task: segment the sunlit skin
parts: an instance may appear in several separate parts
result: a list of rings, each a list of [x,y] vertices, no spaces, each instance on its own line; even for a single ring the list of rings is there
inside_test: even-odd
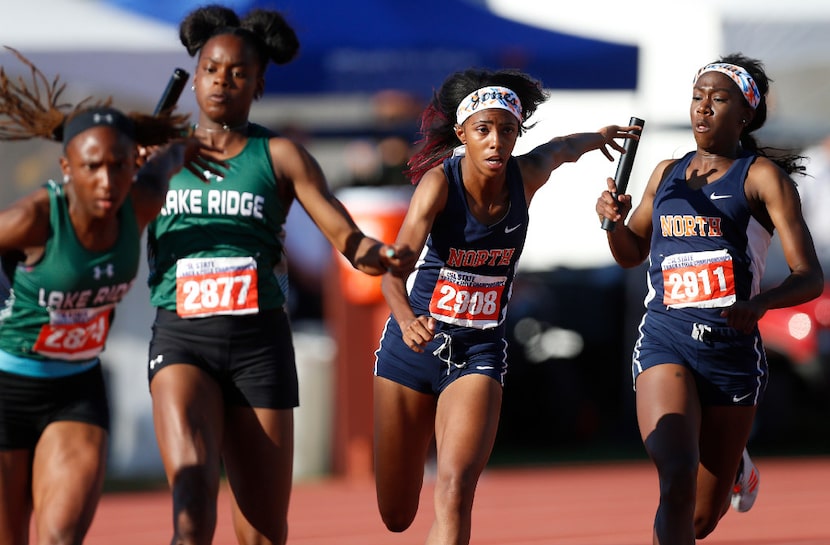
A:
[[[512,153],[519,135],[519,123],[516,117],[509,112],[499,109],[485,109],[475,114],[466,120],[463,125],[456,127],[456,134],[462,144],[466,145],[466,155],[462,162],[462,168],[465,173],[465,183],[468,178],[501,178],[493,181],[493,185],[499,184],[503,185],[506,172],[506,164]]]
[[[461,125],[456,126],[456,134],[460,142],[466,146],[465,156],[460,163],[470,212],[482,224],[491,224],[500,219],[506,212],[509,201],[509,195],[506,183],[506,166],[519,136],[519,122],[511,113],[500,109],[486,109],[472,115]],[[401,325],[405,343],[417,352],[423,351],[423,346],[433,338],[435,330],[435,319],[428,316],[417,317],[413,315]],[[444,176],[442,171],[433,183],[433,175],[419,181],[419,186],[435,185],[440,202],[446,202],[445,181],[437,179]],[[425,242],[427,231],[418,236],[421,246]],[[401,230],[398,240],[408,235],[408,231]],[[526,198],[529,203],[532,192],[526,191]],[[411,204],[417,207],[421,199]],[[387,283],[393,280],[385,277]],[[429,223],[435,219],[433,214]]]
[[[103,487],[108,434],[102,427],[82,422],[58,421],[50,424],[44,429],[34,449],[0,450],[0,543],[27,543],[30,525],[36,529],[41,543],[80,543],[92,520]],[[65,157],[61,158],[61,167],[69,183],[65,184],[71,222],[80,243],[89,250],[104,251],[114,245],[119,235],[117,214],[129,193],[135,171],[135,146],[129,138],[109,127],[93,127],[79,134],[68,143]],[[42,258],[48,238],[50,206],[48,191],[43,187],[0,213],[0,249],[24,249],[24,262],[34,264]],[[33,513],[35,523],[29,522]]]
[[[434,519],[425,542],[430,545],[464,545],[470,542],[474,495],[479,476],[487,464],[497,431],[502,398],[502,387],[498,380],[483,374],[470,374],[456,379],[439,393],[420,391],[377,373],[373,387],[374,411],[374,468],[379,512],[386,527],[393,532],[402,532],[409,527],[417,514],[429,448],[433,438],[437,457],[434,493]],[[511,200],[508,182],[508,163],[514,159],[518,166],[524,197],[522,205],[529,206],[536,192],[549,181],[553,170],[566,162],[573,162],[589,151],[599,150],[611,160],[610,150],[622,151],[623,146],[614,140],[636,137],[627,133],[636,127],[607,126],[594,133],[580,133],[554,138],[519,156],[512,155],[521,132],[519,120],[512,112],[498,108],[485,108],[452,127],[458,142],[466,147],[459,163],[468,212],[482,225],[492,225],[502,220],[519,199]],[[451,184],[441,164],[426,171],[419,180],[396,241],[421,251],[430,236],[443,237],[435,222],[447,207]],[[411,305],[406,284],[410,270],[385,275],[382,284],[384,296],[401,331],[401,341],[413,351],[421,354],[436,335],[436,319],[426,312],[418,315]],[[384,346],[378,354],[378,366],[383,366]]]
[[[29,528],[35,528],[39,544],[81,543],[92,521],[103,486],[107,456],[108,434],[104,428],[87,422],[58,420],[47,425],[32,449],[21,448],[0,451],[0,543],[28,543]],[[102,252],[112,248],[120,237],[121,208],[131,193],[136,222],[142,230],[159,209],[161,188],[167,185],[156,180],[146,183],[135,182],[137,151],[134,140],[110,126],[91,126],[76,135],[66,145],[65,155],[60,160],[70,221],[79,243],[88,250]],[[21,250],[24,263],[31,265],[41,261],[51,235],[49,189],[40,188],[0,212],[0,252]],[[181,166],[186,155],[191,157],[200,148],[195,140],[187,140],[160,151],[150,166],[165,179]]]
[[[228,34],[221,34],[210,39],[201,50],[198,63],[193,78],[197,102],[199,106],[199,127],[210,129],[220,129],[224,126],[237,127],[246,124],[253,99],[261,96],[264,89],[264,72],[255,53],[241,38]]]
[[[222,151],[212,155],[217,159],[227,159],[239,155],[247,141],[247,134],[241,129],[247,125],[252,102],[264,93],[264,70],[254,49],[242,38],[229,34],[219,34],[208,40],[200,51],[194,77],[196,99],[200,109],[198,125],[194,135],[204,143]],[[298,200],[315,221],[334,248],[341,252],[361,270],[375,275],[384,270],[370,263],[380,261],[385,268],[397,269],[413,265],[417,256],[410,250],[401,246],[388,247],[369,237],[361,236],[356,226],[341,213],[342,206],[330,192],[323,173],[316,161],[304,148],[288,138],[272,137],[269,144],[275,176],[286,183],[277,184],[285,209],[289,209],[294,199]],[[355,239],[359,244],[354,249]]]
[[[232,405],[226,398],[228,389],[238,387],[230,377],[216,377],[197,366],[169,362],[150,381],[156,436],[173,498],[174,544],[210,544],[216,527],[217,494],[223,473],[232,491],[231,516],[238,541],[244,544],[286,543],[288,533],[287,515],[292,483],[294,422],[292,409]],[[199,113],[193,136],[217,150],[211,157],[230,160],[239,155],[249,142],[255,142],[247,122],[252,103],[264,93],[264,68],[254,48],[243,38],[222,31],[205,42],[199,51],[193,82]],[[274,135],[267,138],[268,154],[267,165],[273,171],[274,189],[267,187],[263,191],[274,191],[282,206],[273,205],[287,214],[295,200],[303,207],[330,243],[360,271],[375,275],[401,267],[411,267],[417,256],[401,245],[389,246],[363,234],[331,192],[319,164],[303,146],[286,137]],[[236,181],[229,175],[223,183],[226,187]]]
[[[711,405],[702,402],[695,377],[687,365],[668,357],[666,361],[648,368],[636,377],[637,420],[643,443],[658,472],[660,487],[660,500],[654,524],[653,543],[657,545],[692,544],[710,534],[728,509],[743,450],[749,438],[756,410],[754,405]],[[768,309],[792,306],[817,297],[823,286],[823,278],[808,229],[801,214],[799,199],[795,184],[784,169],[759,152],[749,167],[743,186],[747,203],[755,220],[780,240],[791,275],[781,283],[721,310],[727,326],[748,335],[755,333],[758,322]],[[733,80],[721,73],[710,71],[702,74],[693,86],[689,114],[696,147],[685,174],[685,185],[694,190],[718,182],[743,153],[741,138],[754,119],[756,113]],[[626,268],[638,266],[650,256],[656,193],[678,159],[668,159],[660,162],[651,175],[638,205],[632,209],[631,195],[622,195],[615,201],[616,186],[612,178],[607,178],[607,188],[597,200],[596,211],[600,218],[625,223],[607,234],[610,249],[617,263]]]
[[[109,247],[118,235],[118,221],[117,214],[130,192],[135,174],[136,148],[133,142],[124,134],[110,127],[95,126],[78,135],[67,145],[66,154],[60,161],[63,173],[71,183],[66,186],[69,203],[70,216],[79,238],[111,239],[97,241],[91,249],[98,250]]]
[[[483,224],[492,224],[505,215],[509,200],[506,182],[506,166],[520,135],[518,119],[510,112],[496,108],[488,108],[475,113],[455,128],[456,137],[467,148],[461,165],[468,206],[473,216]],[[566,137],[556,137],[525,154],[516,157],[522,175],[526,204],[530,204],[535,194],[549,179],[552,171],[564,163],[576,161],[585,151],[586,142],[593,142],[588,149],[598,149],[611,161],[612,156],[608,148],[621,152],[623,148],[614,138],[636,138],[629,133],[635,126],[608,126],[597,133]],[[434,219],[446,201],[446,181],[442,167],[437,167],[426,174],[420,181],[405,221],[398,235],[397,242],[416,248],[423,247]],[[434,337],[435,319],[429,316],[415,316],[406,302],[406,291],[402,288],[404,275],[388,276],[384,277],[384,286],[399,286],[385,290],[386,295],[400,302],[392,308],[400,308],[400,316],[396,316],[401,327],[406,344],[418,353]]]
[[[694,86],[690,109],[690,121],[697,147],[696,167],[703,172],[712,166],[712,162],[721,162],[726,158],[735,158],[740,150],[739,140],[741,132],[754,116],[754,111],[747,103],[739,89],[731,79],[719,72],[704,72]]]

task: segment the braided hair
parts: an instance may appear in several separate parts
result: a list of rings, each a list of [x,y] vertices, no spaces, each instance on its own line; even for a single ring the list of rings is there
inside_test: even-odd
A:
[[[0,140],[11,141],[41,138],[59,142],[64,142],[64,128],[73,117],[93,109],[109,107],[113,99],[95,100],[90,96],[73,105],[60,99],[67,86],[56,76],[50,80],[29,60],[15,49],[5,46],[30,71],[30,78],[28,82],[22,77],[11,79],[0,65]],[[187,115],[154,116],[133,112],[127,114],[134,126],[133,138],[136,143],[143,146],[161,145],[188,132]]]
[[[461,101],[472,92],[485,86],[504,86],[515,92],[521,102],[522,110],[522,121],[519,127],[520,135],[529,128],[525,123],[533,114],[539,105],[547,99],[547,94],[543,89],[541,83],[523,72],[511,69],[497,70],[478,68],[473,68],[451,74],[442,84],[423,113],[420,121],[421,149],[413,155],[408,164],[407,176],[415,183],[430,169],[440,164],[451,155],[454,148],[460,144],[455,133],[456,111]]]
[[[740,136],[740,144],[746,150],[767,158],[783,169],[787,174],[800,173],[805,170],[805,166],[801,164],[803,157],[786,150],[769,147],[762,147],[751,133],[761,128],[766,123],[768,112],[768,106],[767,97],[772,80],[766,73],[763,63],[759,60],[748,57],[740,53],[733,53],[723,56],[715,62],[732,64],[740,67],[748,72],[757,85],[760,96],[760,101],[755,109],[755,114],[751,122],[745,126]]]

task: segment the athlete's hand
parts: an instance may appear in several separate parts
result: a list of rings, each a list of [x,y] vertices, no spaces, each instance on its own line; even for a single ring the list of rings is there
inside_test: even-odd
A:
[[[393,274],[404,276],[408,275],[412,271],[417,260],[418,255],[407,245],[392,244],[394,245],[383,245],[380,250],[380,258],[381,262],[386,269]]]
[[[721,316],[727,318],[727,325],[744,333],[751,334],[755,329],[759,320],[763,317],[767,309],[761,305],[751,301],[738,301],[730,307],[726,308],[721,312]]]
[[[621,153],[625,153],[625,149],[623,145],[618,143],[615,139],[632,139],[639,140],[639,135],[630,132],[634,130],[642,130],[642,127],[637,125],[631,126],[624,126],[610,125],[599,129],[598,134],[602,137],[602,141],[598,148],[606,157],[610,161],[615,160],[608,147],[610,147]]]
[[[186,137],[170,141],[162,146],[138,146],[138,156],[137,163],[140,169],[151,162],[156,162],[162,170],[170,171],[171,175],[184,167],[204,182],[209,182],[211,176],[221,177],[226,174],[227,165],[226,161],[215,159],[211,156],[222,152],[221,149],[202,142],[194,137]]]
[[[426,344],[434,338],[436,321],[434,318],[426,316],[418,316],[401,327],[402,331],[403,340],[407,346],[415,352],[422,353]]]
[[[168,145],[171,147],[179,147],[183,156],[183,167],[205,182],[210,182],[211,176],[221,178],[226,175],[228,166],[226,161],[215,159],[213,155],[223,153],[223,150],[207,144],[194,137],[189,137],[173,141]]]
[[[631,210],[632,206],[631,195],[625,194],[619,195],[616,201],[613,195],[617,190],[614,178],[609,177],[607,180],[608,189],[602,192],[596,203],[596,211],[601,222],[606,218],[616,223],[625,220]]]

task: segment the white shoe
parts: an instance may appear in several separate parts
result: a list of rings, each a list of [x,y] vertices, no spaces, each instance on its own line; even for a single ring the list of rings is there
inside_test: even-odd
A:
[[[738,475],[732,492],[731,501],[731,505],[733,509],[739,512],[745,512],[751,509],[757,497],[760,486],[760,473],[750,459],[747,449],[745,448],[742,455],[742,469]]]

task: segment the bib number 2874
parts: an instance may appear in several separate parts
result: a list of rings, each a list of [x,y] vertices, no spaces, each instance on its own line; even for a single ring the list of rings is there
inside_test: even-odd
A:
[[[42,327],[33,348],[34,352],[48,357],[72,361],[88,359],[95,357],[104,349],[110,326],[111,311],[114,305],[107,306],[85,309],[58,310],[50,311],[50,322]]]

